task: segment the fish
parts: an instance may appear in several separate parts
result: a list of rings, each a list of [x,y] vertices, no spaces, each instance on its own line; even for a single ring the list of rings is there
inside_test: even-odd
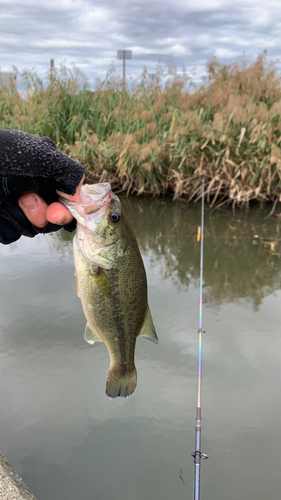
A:
[[[118,197],[112,192],[110,182],[87,185],[82,186],[80,198],[80,203],[75,203],[61,197],[60,200],[77,221],[77,227],[73,242],[73,248],[77,290],[87,322],[84,335],[84,339],[90,344],[101,342],[105,344],[109,353],[110,363],[106,379],[106,395],[110,398],[127,397],[134,392],[137,384],[137,375],[134,358],[136,340],[140,335],[158,345],[158,340],[148,303],[147,294],[147,278],[141,254],[134,234],[128,222],[126,215]]]

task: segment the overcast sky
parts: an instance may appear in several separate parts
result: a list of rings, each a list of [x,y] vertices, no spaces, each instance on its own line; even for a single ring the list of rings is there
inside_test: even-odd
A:
[[[281,32],[281,0],[193,0],[174,1],[170,0],[5,0],[0,0],[0,66],[2,71],[11,71],[14,64],[21,72],[24,68],[35,69],[43,77],[50,65],[50,59],[54,59],[56,67],[61,63],[69,66],[73,63],[83,70],[92,88],[95,83],[95,77],[103,78],[113,62],[118,73],[122,74],[122,61],[117,61],[117,49],[132,49],[133,57],[127,64],[127,76],[136,79],[146,65],[149,73],[154,73],[156,65],[160,60],[164,65],[171,56],[179,73],[184,65],[188,71],[195,69],[197,75],[201,75],[208,59],[215,54],[220,61],[225,63],[234,62],[244,54],[249,61],[253,61],[262,51],[266,50],[270,60],[277,60],[280,56]]]

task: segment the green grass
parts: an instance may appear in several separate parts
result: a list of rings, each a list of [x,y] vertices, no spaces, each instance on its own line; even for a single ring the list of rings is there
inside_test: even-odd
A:
[[[213,204],[229,203],[247,206],[251,200],[278,202],[281,194],[281,79],[274,65],[262,54],[253,65],[249,65],[244,62],[223,67],[216,59],[209,62],[205,81],[197,87],[185,76],[173,76],[168,86],[166,76],[160,67],[155,79],[150,83],[145,71],[137,84],[130,86],[124,93],[121,80],[112,73],[92,92],[88,89],[86,80],[80,72],[62,67],[55,75],[46,89],[36,74],[26,72],[23,76],[28,89],[24,99],[14,88],[0,88],[0,128],[20,129],[41,136],[46,135],[52,138],[60,149],[85,165],[89,183],[108,180],[118,191],[155,194],[172,194],[175,199],[184,197],[195,200],[200,197],[201,179],[205,175],[208,201]]]

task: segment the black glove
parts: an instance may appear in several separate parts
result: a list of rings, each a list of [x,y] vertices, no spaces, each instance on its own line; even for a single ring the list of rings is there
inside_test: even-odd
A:
[[[40,138],[24,132],[11,130],[0,130],[0,242],[6,244],[10,243],[19,239],[21,235],[32,237],[39,233],[46,233],[60,229],[61,225],[49,224],[41,229],[31,224],[18,205],[18,199],[24,192],[36,192],[49,204],[58,200],[57,189],[67,194],[74,195],[77,187],[84,174],[84,167],[66,155],[57,150],[55,143],[47,137]],[[74,220],[69,224],[63,227],[70,231],[74,230],[77,222]]]

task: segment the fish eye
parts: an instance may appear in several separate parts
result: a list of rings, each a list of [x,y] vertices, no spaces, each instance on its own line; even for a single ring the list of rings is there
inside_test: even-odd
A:
[[[119,222],[120,218],[120,214],[114,213],[114,212],[110,214],[110,218],[112,222],[116,223]]]

